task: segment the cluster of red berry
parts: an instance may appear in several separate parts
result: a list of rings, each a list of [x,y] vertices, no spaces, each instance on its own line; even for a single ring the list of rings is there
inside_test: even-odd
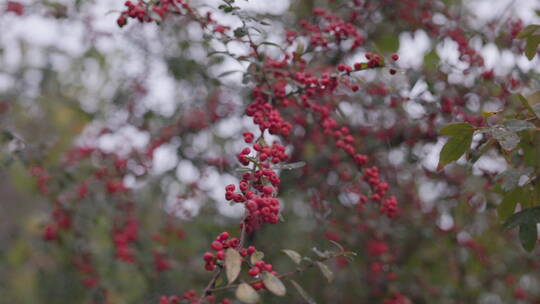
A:
[[[159,15],[159,19],[165,18],[166,13],[171,12],[175,12],[180,13],[180,7],[186,9],[190,6],[185,2],[181,0],[164,0],[158,1],[152,4],[149,4],[142,0],[138,0],[138,2],[134,3],[131,1],[127,1],[123,4],[127,7],[126,8],[117,19],[118,26],[122,27],[127,24],[127,18],[137,19],[141,22],[150,22],[155,21]],[[156,14],[156,16],[151,16],[149,12],[152,12]]]
[[[338,14],[333,14],[326,10],[321,8],[313,9],[313,14],[321,18],[322,22],[318,24],[313,24],[304,19],[300,24],[310,38],[310,45],[315,46],[320,46],[325,48],[329,47],[333,43],[339,46],[339,45],[348,40],[353,40],[349,50],[354,50],[364,44],[364,37],[351,22],[344,21]],[[294,34],[289,33],[289,37]]]

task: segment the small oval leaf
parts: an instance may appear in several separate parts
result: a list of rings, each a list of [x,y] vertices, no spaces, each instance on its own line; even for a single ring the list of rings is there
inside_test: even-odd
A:
[[[264,258],[264,253],[260,251],[255,251],[251,256],[250,260],[251,264],[256,264],[256,263]]]
[[[451,124],[447,125],[440,129],[439,133],[442,135],[449,136],[468,136],[468,134],[474,132],[474,130],[473,126],[468,123],[453,123],[455,124]]]
[[[260,301],[260,297],[259,295],[253,287],[246,283],[241,283],[237,288],[235,292],[237,299],[244,303],[250,304],[254,304]]]
[[[465,137],[458,136],[454,137],[450,137],[446,143],[440,151],[438,168],[439,170],[448,164],[461,158],[462,155],[469,150],[472,142],[472,132],[470,135]]]
[[[229,248],[226,250],[225,257],[225,264],[227,280],[228,280],[229,284],[232,284],[236,279],[240,273],[241,270],[242,258],[241,256],[235,249]]]
[[[280,279],[271,273],[269,272],[263,272],[261,276],[262,276],[262,279],[265,286],[268,290],[276,295],[280,296],[284,296],[286,293],[286,288],[285,286]]]
[[[514,132],[513,132],[502,126],[494,126],[491,130],[491,134],[499,143],[504,150],[509,151],[513,150],[518,144],[519,144],[520,140],[519,136]]]
[[[300,254],[293,250],[287,249],[283,249],[282,252],[283,252],[294,262],[299,265],[300,264],[302,260],[302,256]]]
[[[332,271],[330,270],[328,266],[321,262],[316,262],[316,263],[319,268],[321,272],[325,277],[328,281],[329,283],[333,281],[334,277],[334,275]]]

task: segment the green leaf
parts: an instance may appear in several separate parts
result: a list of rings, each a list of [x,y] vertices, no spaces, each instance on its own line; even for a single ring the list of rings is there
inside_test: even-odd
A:
[[[280,296],[284,296],[286,293],[286,288],[285,286],[280,279],[271,273],[266,271],[261,274],[261,275],[263,282],[265,286],[268,290],[276,295]]]
[[[523,158],[525,165],[533,167],[536,167],[538,159],[537,154],[537,145],[534,144],[533,140],[535,139],[530,136],[529,132],[525,132],[520,134],[521,139],[520,142],[520,148],[522,149],[523,153]]]
[[[439,159],[438,170],[442,169],[445,166],[451,162],[459,159],[463,154],[469,150],[472,140],[472,134],[468,137],[451,137],[446,143],[443,147],[440,153]]]
[[[250,260],[251,264],[256,264],[256,263],[264,258],[264,253],[260,251],[256,251],[251,255]]]
[[[316,304],[316,302],[296,281],[292,280],[290,280],[290,281],[295,288],[305,301],[309,304]]]
[[[471,155],[470,162],[474,164],[484,153],[488,151],[491,146],[496,142],[493,138],[491,138],[489,139],[479,147],[476,150],[472,151]]]
[[[378,36],[378,38],[376,42],[376,46],[380,49],[381,52],[386,53],[396,52],[398,50],[399,46],[399,41],[398,36],[392,33],[393,34],[385,34]]]
[[[216,78],[220,78],[236,73],[243,73],[243,71],[237,70],[229,70],[231,71],[226,71],[219,74]]]
[[[540,91],[537,91],[527,97],[526,99],[528,103],[529,104],[531,105],[540,104]]]
[[[229,284],[232,284],[236,279],[240,273],[241,269],[242,262],[242,258],[240,254],[236,250],[232,248],[228,248],[225,253],[225,264],[227,280],[228,280]]]
[[[537,241],[537,224],[535,223],[527,223],[519,226],[519,238],[522,245],[525,250],[529,251],[529,252],[533,250]]]
[[[525,38],[535,33],[536,30],[540,29],[540,25],[529,25],[520,31],[520,32],[517,36],[517,38]]]
[[[467,136],[473,132],[474,132],[474,130],[473,126],[468,123],[454,123],[456,124],[451,124],[447,125],[440,129],[439,133],[442,135],[455,137],[453,136]]]
[[[516,227],[523,224],[532,223],[536,223],[540,222],[540,206],[536,206],[534,207],[525,209],[521,211],[510,216],[503,225],[503,229],[508,230]]]
[[[527,42],[525,48],[525,54],[529,60],[532,60],[535,56],[537,52],[538,45],[540,44],[540,35],[532,35],[527,38]]]
[[[259,46],[261,45],[265,45],[274,46],[280,49],[282,49],[282,47],[278,44],[273,42],[267,41],[263,41],[265,42],[261,42],[259,45]]]
[[[319,268],[321,272],[330,284],[332,282],[334,278],[334,274],[333,273],[326,264],[323,263],[319,261],[316,263]]]
[[[254,304],[258,302],[259,302],[260,298],[259,294],[257,292],[253,287],[246,283],[241,283],[237,288],[235,292],[235,294],[238,300],[245,303],[250,304]]]
[[[528,101],[525,97],[520,94],[515,94],[523,106],[531,112],[531,114],[536,115],[537,115],[535,111],[533,110]]]
[[[299,265],[301,263],[302,257],[300,254],[293,250],[287,249],[283,249],[282,252],[283,252],[295,263]]]
[[[248,33],[246,29],[242,27],[238,27],[240,28],[236,28],[233,33],[235,37],[240,38],[244,36]]]
[[[425,67],[429,69],[433,69],[437,67],[440,61],[440,58],[437,53],[435,49],[434,49],[428,53],[424,56],[423,65]]]
[[[501,221],[506,221],[514,213],[517,203],[522,203],[520,204],[525,205],[531,198],[530,192],[523,187],[519,187],[521,188],[516,188],[504,194],[504,196],[501,202],[497,208],[498,214]]]
[[[449,163],[458,160],[463,154],[469,150],[472,141],[472,137],[474,133],[474,127],[467,123],[454,123],[456,124],[451,124],[444,127],[438,132],[442,135],[450,136],[449,140],[446,143],[441,150],[439,160],[438,169],[441,169]]]

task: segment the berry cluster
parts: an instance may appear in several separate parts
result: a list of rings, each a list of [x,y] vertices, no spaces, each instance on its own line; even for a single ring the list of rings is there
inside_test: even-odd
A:
[[[35,166],[30,168],[30,174],[35,177],[39,190],[43,195],[48,195],[49,191],[47,184],[51,178],[51,176],[47,173],[45,169],[39,166]]]
[[[364,37],[358,31],[354,25],[341,19],[339,15],[333,14],[324,9],[318,8],[313,10],[313,14],[321,18],[320,24],[313,24],[305,20],[301,20],[300,24],[310,38],[310,44],[314,46],[319,46],[327,48],[333,43],[338,45],[347,40],[353,40],[349,50],[352,51],[364,44]],[[291,37],[294,34],[290,33]]]
[[[161,296],[159,304],[167,304],[188,303],[192,304],[209,303],[215,303],[217,298],[213,295],[209,295],[205,297],[198,297],[195,290],[191,289],[186,291],[182,294],[182,298],[175,296]],[[219,304],[230,304],[233,302],[226,298],[219,302]]]
[[[91,263],[90,255],[86,254],[77,257],[73,259],[73,264],[84,274],[81,280],[86,287],[93,287],[97,285],[99,281],[96,271],[95,267]]]
[[[230,237],[228,232],[222,232],[211,244],[211,248],[216,252],[206,252],[202,255],[205,262],[205,269],[212,272],[216,267],[216,265],[223,265],[225,258],[225,250],[229,248],[233,248],[238,251],[243,260],[244,263],[248,264],[249,268],[248,273],[251,277],[258,278],[259,274],[264,271],[277,275],[277,273],[273,269],[273,265],[269,263],[265,263],[264,260],[258,258],[254,260],[254,255],[258,250],[253,246],[249,246],[246,248],[239,248],[241,242],[236,238],[228,238]],[[265,288],[264,283],[260,281],[252,282],[252,286],[255,290],[259,290]]]
[[[285,151],[285,147],[275,141],[270,147],[262,139],[252,145],[257,155],[253,157],[248,156],[251,152],[251,148],[244,148],[237,156],[240,163],[246,167],[253,162],[253,169],[249,172],[244,173],[239,184],[240,193],[235,193],[236,188],[233,184],[226,186],[225,199],[239,203],[244,203],[247,211],[245,220],[240,224],[242,228],[246,225],[246,230],[249,234],[263,223],[277,224],[280,207],[279,200],[273,196],[276,192],[281,181],[276,172],[270,168],[270,164],[277,164],[285,161],[289,158]],[[249,132],[244,132],[244,139],[246,143],[253,142],[254,135]]]
[[[237,248],[240,244],[240,240],[237,238],[229,238],[229,232],[223,232],[211,243],[211,247],[216,253],[207,252],[202,256],[205,261],[205,269],[208,271],[213,271],[216,267],[218,261],[223,261],[225,258],[225,250],[229,248]]]
[[[127,7],[126,8],[117,19],[118,26],[122,27],[127,24],[127,18],[137,19],[141,22],[150,22],[155,21],[155,17],[151,17],[150,10],[157,15],[161,19],[165,18],[166,13],[170,11],[177,12],[179,11],[179,4],[184,8],[190,7],[184,1],[180,0],[164,0],[158,1],[152,4],[149,4],[141,0],[139,0],[136,4],[131,1],[127,1],[123,4]]]
[[[138,239],[138,221],[133,218],[128,218],[122,227],[117,227],[113,228],[113,239],[115,247],[116,253],[116,258],[123,261],[130,263],[135,263],[135,258],[133,249],[130,248],[130,244],[134,242]]]
[[[53,212],[52,216],[53,220],[53,223],[47,224],[42,234],[43,239],[48,241],[52,241],[57,239],[59,234],[59,229],[67,230],[71,228],[72,224],[71,217],[69,213],[63,209],[57,206]]]
[[[263,132],[268,129],[270,134],[281,135],[287,137],[292,129],[292,125],[283,119],[279,111],[276,110],[269,101],[269,97],[259,88],[255,88],[253,92],[254,101],[246,108],[246,115],[252,117],[255,124],[259,126],[260,131]]]

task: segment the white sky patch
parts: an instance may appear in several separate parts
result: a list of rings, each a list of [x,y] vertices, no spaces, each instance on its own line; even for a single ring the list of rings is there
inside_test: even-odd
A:
[[[193,163],[187,160],[181,160],[178,164],[176,172],[177,177],[179,181],[185,184],[190,184],[198,181],[200,177],[200,172],[198,168],[193,165]]]
[[[420,153],[422,155],[417,155],[422,161],[423,167],[430,171],[435,172],[438,164],[440,151],[446,141],[441,138],[440,137],[436,144],[427,144],[423,146]]]
[[[125,155],[129,153],[134,149],[139,150],[145,147],[148,143],[150,138],[147,132],[141,132],[134,127],[129,125],[121,128],[113,133],[102,135],[98,140],[98,147],[102,150],[106,152],[113,153],[117,154],[121,156]]]
[[[486,153],[479,158],[477,162],[473,166],[473,174],[479,175],[481,174],[481,170],[493,173],[498,173],[502,172],[507,169],[507,165],[505,159],[497,154],[492,150]]]
[[[153,156],[152,173],[156,175],[159,175],[167,171],[174,169],[177,165],[178,162],[177,147],[176,145],[169,144],[165,144],[155,149]]]
[[[454,225],[454,221],[452,216],[447,212],[443,212],[440,216],[437,222],[438,227],[442,230],[445,231],[452,229]]]
[[[230,137],[234,136],[240,132],[242,128],[241,120],[239,118],[235,117],[231,117],[229,118],[223,119],[217,123],[216,127],[214,129],[217,135],[221,137]]]
[[[175,83],[173,79],[168,76],[168,72],[166,66],[160,61],[156,61],[152,63],[153,67],[151,74],[147,81],[146,85],[148,92],[144,99],[145,105],[150,109],[165,116],[171,116],[176,108],[176,104],[170,101],[175,101],[174,91]]]
[[[417,68],[421,66],[424,58],[424,54],[428,52],[430,48],[431,44],[429,39],[425,31],[421,30],[417,30],[414,34],[409,32],[404,32],[400,34],[399,39],[399,48],[398,53],[401,59],[398,61],[398,65],[403,68]]]
[[[415,101],[409,101],[406,103],[404,103],[404,107],[409,116],[413,119],[418,119],[424,116],[426,112],[425,111],[424,107],[422,105]]]

